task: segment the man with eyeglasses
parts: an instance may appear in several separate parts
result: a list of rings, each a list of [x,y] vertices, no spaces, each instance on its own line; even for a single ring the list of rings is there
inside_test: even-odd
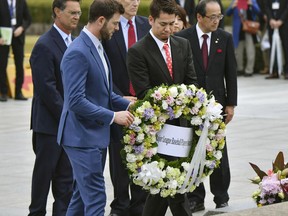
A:
[[[193,54],[194,65],[196,72],[199,86],[204,88],[208,93],[212,92],[218,102],[222,104],[223,108],[223,114],[225,117],[225,123],[228,124],[232,119],[234,115],[234,108],[237,104],[237,75],[236,60],[234,50],[232,35],[218,28],[219,22],[223,18],[218,0],[201,0],[196,7],[197,24],[176,34],[178,36],[189,39]],[[214,201],[216,204],[216,208],[222,208],[228,206],[229,195],[228,194],[228,190],[230,182],[230,171],[226,144],[225,146],[221,161],[220,167],[215,169],[213,173],[210,177],[210,187],[211,191],[214,196]],[[191,193],[187,194],[190,204],[190,208],[192,212],[200,211],[205,209],[204,203],[205,195],[205,189],[203,183]]]
[[[63,106],[63,99],[64,95],[63,90],[62,78],[60,70],[60,63],[65,51],[72,41],[71,33],[77,26],[81,15],[80,0],[54,0],[52,4],[52,8],[54,23],[49,31],[42,35],[36,43],[31,54],[30,61],[34,88],[32,104],[31,119],[31,128],[33,132],[32,138],[33,150],[36,156],[35,161],[32,179],[31,202],[29,209],[29,216],[42,216],[46,215],[46,206],[50,185],[52,185],[52,193],[54,198],[53,209],[52,208],[53,215],[61,216],[65,216],[71,198],[73,190],[72,186],[73,182],[72,168],[66,153],[61,146],[57,145],[57,135],[58,127]]]

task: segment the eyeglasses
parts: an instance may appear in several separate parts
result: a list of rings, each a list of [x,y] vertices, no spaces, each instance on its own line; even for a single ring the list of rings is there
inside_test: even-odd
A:
[[[82,12],[80,11],[67,11],[67,14],[68,12],[71,16],[76,17],[76,16],[80,17],[82,14]]]
[[[206,16],[206,15],[204,16],[210,19],[210,21],[221,20],[222,20],[224,16],[225,15],[220,14],[222,15],[216,15]]]

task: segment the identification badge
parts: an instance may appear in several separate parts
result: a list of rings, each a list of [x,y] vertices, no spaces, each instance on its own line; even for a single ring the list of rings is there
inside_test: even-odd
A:
[[[11,21],[11,25],[14,26],[15,26],[17,22],[16,23],[16,18],[12,18]]]
[[[280,7],[280,3],[279,2],[276,2],[272,3],[272,9],[274,10],[278,10]]]

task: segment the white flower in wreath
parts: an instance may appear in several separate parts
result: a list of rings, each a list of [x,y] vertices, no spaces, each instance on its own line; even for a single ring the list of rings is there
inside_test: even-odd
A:
[[[125,145],[124,148],[125,152],[128,153],[132,152],[133,149],[131,145]]]
[[[142,122],[140,118],[138,117],[134,117],[134,119],[133,124],[138,125],[140,125]]]
[[[136,141],[140,143],[143,142],[143,141],[145,137],[143,133],[139,133],[136,138]]]
[[[214,101],[210,102],[207,107],[206,113],[206,117],[211,121],[213,121],[218,118],[219,118],[223,117],[221,115],[223,106],[220,104]]]
[[[178,182],[175,180],[171,180],[167,182],[167,187],[170,189],[177,189],[178,185]]]
[[[174,86],[168,89],[169,95],[170,95],[175,98],[178,94],[178,90],[176,86]]]
[[[217,149],[216,153],[214,153],[215,158],[219,160],[222,158],[222,152],[218,150]]]
[[[202,118],[198,116],[194,116],[193,118],[192,116],[191,123],[193,125],[201,125],[202,123]]]
[[[165,173],[164,173],[160,170],[158,166],[158,162],[157,161],[153,161],[153,162],[142,165],[141,170],[136,177],[137,182],[138,181],[142,181],[145,183],[143,184],[152,185],[158,182],[160,179],[165,177]]]
[[[164,101],[163,99],[162,103],[162,107],[165,111],[166,109],[167,111],[168,105],[167,101]]]
[[[167,91],[167,88],[163,87],[159,87],[158,90],[160,93],[160,94],[165,95]]]
[[[129,163],[133,163],[136,162],[137,158],[134,154],[129,154],[131,153],[127,154],[126,159]]]
[[[183,162],[181,165],[187,173],[188,169],[189,171],[190,163],[186,162]]]

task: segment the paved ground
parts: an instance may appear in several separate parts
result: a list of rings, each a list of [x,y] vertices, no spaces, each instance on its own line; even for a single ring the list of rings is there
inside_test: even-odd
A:
[[[251,78],[239,77],[239,105],[235,111],[235,117],[232,123],[228,127],[227,136],[232,178],[230,189],[230,197],[229,207],[224,211],[236,211],[234,210],[256,207],[250,196],[257,186],[250,183],[249,178],[253,178],[255,175],[248,162],[255,163],[265,170],[270,169],[272,161],[280,150],[284,152],[284,154],[288,159],[288,139],[287,135],[288,105],[288,81],[282,80],[265,80],[262,75],[256,75]],[[26,102],[10,100],[5,103],[0,103],[0,216],[22,216],[28,214],[28,208],[30,200],[30,193],[31,177],[34,159],[31,143],[31,133],[29,126],[31,99]],[[206,201],[206,210],[193,215],[199,216],[204,215],[206,211],[214,210],[214,206],[211,194],[208,189]],[[105,172],[107,187],[108,201],[106,211],[108,216],[109,210],[109,204],[112,199],[112,188],[107,169]],[[51,209],[52,197],[50,197],[48,203],[48,215],[51,215]]]

